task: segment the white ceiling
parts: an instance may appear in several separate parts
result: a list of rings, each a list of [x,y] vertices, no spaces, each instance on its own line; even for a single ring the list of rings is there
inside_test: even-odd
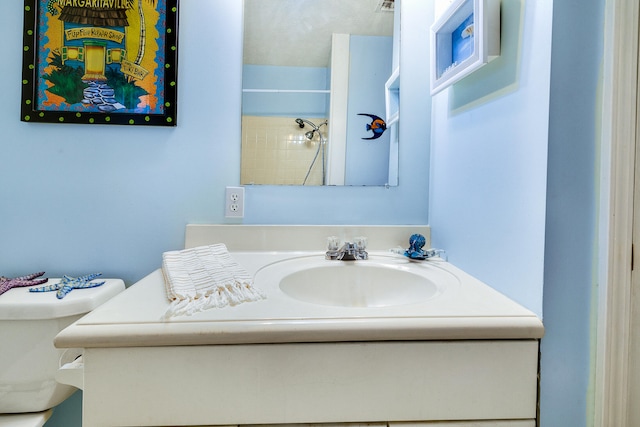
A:
[[[382,35],[391,36],[393,32],[393,13],[378,10],[382,0],[245,0],[244,11],[244,64],[303,66],[323,67],[329,64],[331,40],[331,33],[345,33],[361,35]]]

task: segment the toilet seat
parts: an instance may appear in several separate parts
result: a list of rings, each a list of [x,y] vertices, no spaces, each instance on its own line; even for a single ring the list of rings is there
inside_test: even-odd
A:
[[[52,415],[53,409],[50,409],[42,412],[15,414],[0,414],[0,427],[43,427],[45,423]]]

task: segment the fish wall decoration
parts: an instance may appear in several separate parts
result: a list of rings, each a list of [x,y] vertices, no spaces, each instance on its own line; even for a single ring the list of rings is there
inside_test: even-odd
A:
[[[380,117],[376,115],[363,113],[358,113],[358,115],[371,117],[371,122],[366,125],[366,131],[372,131],[373,135],[371,137],[361,138],[364,140],[371,140],[379,138],[383,134],[386,129],[386,122]]]

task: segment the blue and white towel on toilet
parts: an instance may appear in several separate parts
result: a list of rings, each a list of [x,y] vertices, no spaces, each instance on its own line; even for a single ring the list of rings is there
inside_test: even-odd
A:
[[[233,259],[224,244],[216,244],[163,253],[162,269],[167,296],[171,303],[164,316],[165,320],[175,316],[190,315],[203,310],[228,306],[234,306],[244,302],[258,301],[266,298],[265,294],[253,286],[253,278],[244,268]]]

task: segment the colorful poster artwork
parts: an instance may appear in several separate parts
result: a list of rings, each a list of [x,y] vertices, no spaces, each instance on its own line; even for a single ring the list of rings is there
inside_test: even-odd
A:
[[[80,123],[175,125],[177,37],[177,0],[27,0],[25,8],[25,54],[23,73],[23,121],[44,121]]]

